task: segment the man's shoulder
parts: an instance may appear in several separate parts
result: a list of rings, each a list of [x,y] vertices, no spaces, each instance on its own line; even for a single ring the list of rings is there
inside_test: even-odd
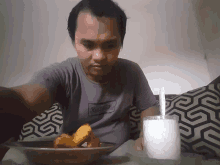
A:
[[[77,57],[71,57],[73,58],[69,58],[63,61],[54,63],[46,67],[47,69],[51,69],[51,70],[55,69],[59,69],[66,68],[67,69],[68,68],[72,68],[76,65],[78,61]]]
[[[131,68],[133,69],[134,68],[140,67],[139,66],[137,63],[127,59],[119,58],[118,59],[118,63],[120,67]]]
[[[68,58],[64,61],[67,61],[73,63],[77,63],[78,61],[78,57],[72,57]]]
[[[140,73],[140,68],[138,64],[137,63],[130,60],[119,58],[118,61],[118,65],[117,70],[120,74],[119,75],[125,79],[127,80],[131,78],[134,79],[136,79],[137,74]]]
[[[57,62],[49,65],[43,68],[36,71],[35,74],[40,74],[45,76],[63,74],[73,74],[73,71],[74,73],[76,69],[75,68],[77,67],[75,67],[77,63],[77,58],[75,57],[71,58],[69,58],[61,62]]]
[[[76,57],[70,57],[72,58],[67,58],[67,59],[59,63],[61,65],[65,65],[63,66],[68,65],[76,65],[78,61],[78,58]]]

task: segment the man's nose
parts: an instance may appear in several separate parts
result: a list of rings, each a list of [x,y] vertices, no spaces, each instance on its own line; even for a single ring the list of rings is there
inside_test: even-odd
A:
[[[102,50],[100,49],[98,49],[94,51],[93,55],[93,59],[99,61],[100,61],[106,58]]]

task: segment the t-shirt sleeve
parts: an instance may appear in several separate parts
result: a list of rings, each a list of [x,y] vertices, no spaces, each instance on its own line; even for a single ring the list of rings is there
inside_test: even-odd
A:
[[[74,80],[73,76],[75,75],[73,70],[68,61],[63,61],[65,62],[57,63],[56,63],[40,70],[34,73],[34,74],[28,84],[38,84],[48,89],[49,93],[55,97],[55,102],[58,102],[62,104],[69,104],[66,102],[67,103],[62,102],[65,100],[69,100],[66,98],[69,96],[70,90],[70,84],[71,82],[74,87]]]
[[[35,72],[32,77],[30,81],[29,80],[28,84],[38,84],[42,86],[43,87],[47,88],[51,93],[55,91],[53,90],[56,90],[57,86],[61,83],[59,78],[58,77],[56,73],[56,68],[52,67],[54,66],[50,66],[48,67],[47,67]]]
[[[155,97],[152,92],[147,80],[142,70],[138,64],[137,63],[133,69],[133,70],[135,74],[135,81],[134,96],[133,105],[136,106],[139,111],[142,111],[148,109],[148,108],[153,106],[156,105],[157,102]]]

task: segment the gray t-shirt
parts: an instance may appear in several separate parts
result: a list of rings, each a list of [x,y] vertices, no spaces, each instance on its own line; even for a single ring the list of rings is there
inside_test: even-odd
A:
[[[47,88],[50,93],[56,93],[56,102],[60,103],[62,107],[63,120],[63,124],[61,128],[61,133],[74,133],[82,124],[86,123],[90,124],[95,135],[100,138],[100,142],[109,142],[114,143],[118,146],[120,145],[129,139],[130,130],[130,126],[128,113],[129,109],[132,105],[136,106],[140,111],[144,110],[152,106],[157,102],[150,88],[143,72],[137,64],[128,60],[122,59],[119,58],[117,64],[112,71],[111,78],[107,84],[101,85],[90,80],[86,75],[78,58],[70,58],[60,63],[56,63],[35,73],[33,77],[29,83],[34,84],[40,84]]]

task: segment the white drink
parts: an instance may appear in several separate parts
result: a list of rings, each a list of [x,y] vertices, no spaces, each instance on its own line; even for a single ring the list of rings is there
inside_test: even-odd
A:
[[[160,118],[162,116],[158,116],[157,120],[155,117],[147,117],[143,122],[144,143],[144,149],[146,153],[149,158],[160,159],[165,159],[178,160],[180,157],[181,150],[180,145],[180,137],[179,126],[177,120],[173,119],[172,118],[171,116],[167,116]]]

